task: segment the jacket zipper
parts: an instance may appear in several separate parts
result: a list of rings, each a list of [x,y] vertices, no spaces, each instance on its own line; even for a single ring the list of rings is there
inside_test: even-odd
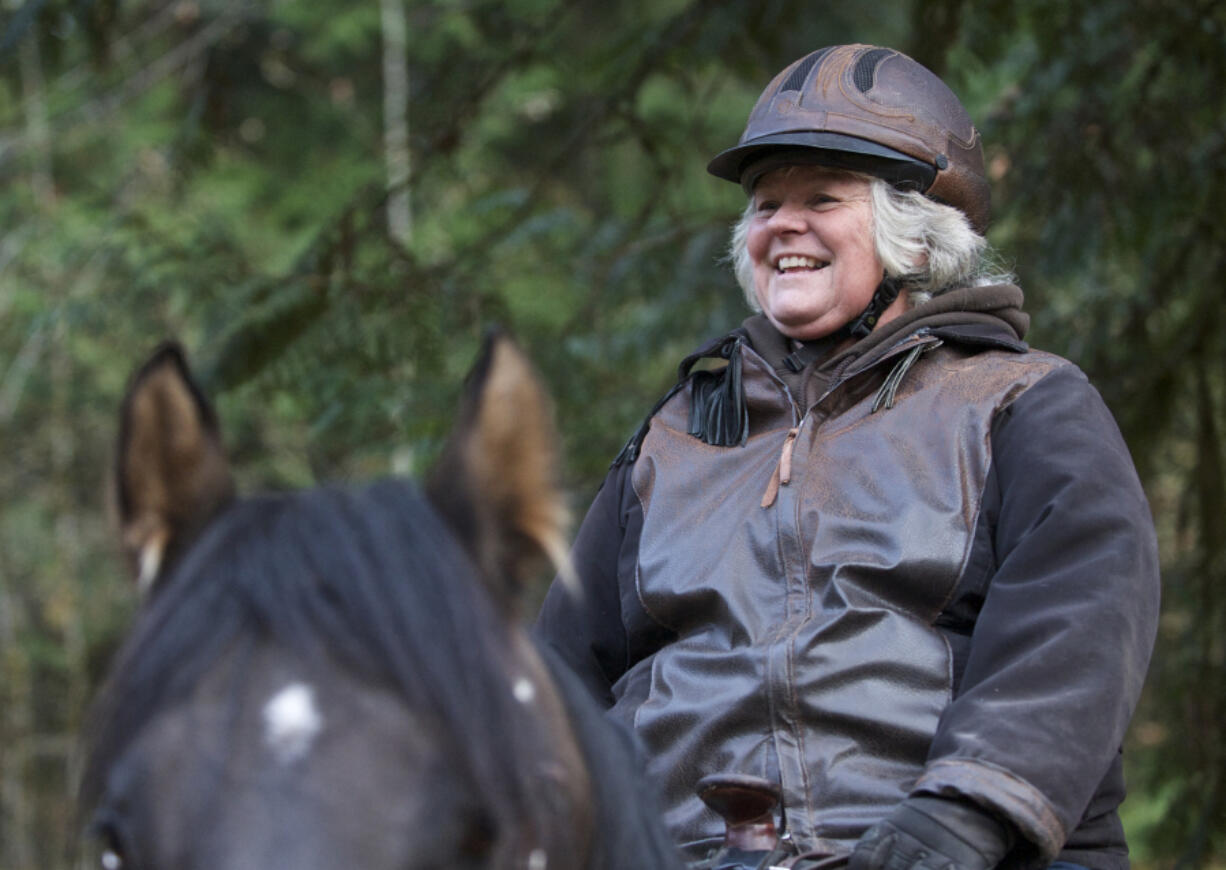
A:
[[[914,334],[862,368],[848,374],[848,370],[858,360],[851,358],[835,372],[831,384],[813,405],[817,406],[852,377],[868,372],[906,352],[906,356],[896,368],[901,370],[887,378],[885,394],[880,391],[873,404],[873,413],[883,407],[892,408],[895,393],[902,378],[920,355],[941,345],[941,340],[921,331]],[[794,445],[804,421],[809,415],[807,411],[799,423],[788,431],[777,463],[763,495],[761,508],[770,508],[776,501],[780,487],[790,483],[793,451]],[[919,339],[909,344],[911,338]]]

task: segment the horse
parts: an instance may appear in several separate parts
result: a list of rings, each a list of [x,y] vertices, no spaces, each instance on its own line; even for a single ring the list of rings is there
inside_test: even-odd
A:
[[[425,487],[397,479],[239,498],[216,417],[178,345],[164,344],[133,375],[122,403],[113,487],[121,541],[143,597],[136,618],[91,709],[79,799],[103,870],[183,870],[507,868],[558,870],[683,867],[639,768],[633,739],[606,719],[575,678],[535,645],[515,612],[519,588],[544,555],[565,566],[562,498],[554,482],[556,447],[547,397],[521,351],[504,336],[492,336],[466,382],[458,420]]]

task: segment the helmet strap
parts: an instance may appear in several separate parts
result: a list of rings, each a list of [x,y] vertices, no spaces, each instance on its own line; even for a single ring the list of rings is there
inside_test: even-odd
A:
[[[844,326],[840,331],[858,340],[868,336],[876,326],[880,317],[889,306],[896,300],[902,288],[901,283],[886,275],[878,286],[864,311],[854,319]]]

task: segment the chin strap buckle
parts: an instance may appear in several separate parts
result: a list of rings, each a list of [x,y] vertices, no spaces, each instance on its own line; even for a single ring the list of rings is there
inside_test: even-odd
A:
[[[876,289],[868,305],[862,313],[843,328],[849,335],[858,340],[869,335],[876,326],[880,317],[889,306],[896,300],[901,290],[901,284],[894,279],[887,276],[881,282]]]

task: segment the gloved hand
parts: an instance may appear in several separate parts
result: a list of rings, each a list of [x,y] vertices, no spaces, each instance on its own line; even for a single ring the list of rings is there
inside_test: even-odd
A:
[[[855,847],[849,861],[848,870],[987,870],[996,866],[1011,849],[1016,838],[1012,828],[969,802],[924,795],[907,798],[888,816],[865,832]]]

